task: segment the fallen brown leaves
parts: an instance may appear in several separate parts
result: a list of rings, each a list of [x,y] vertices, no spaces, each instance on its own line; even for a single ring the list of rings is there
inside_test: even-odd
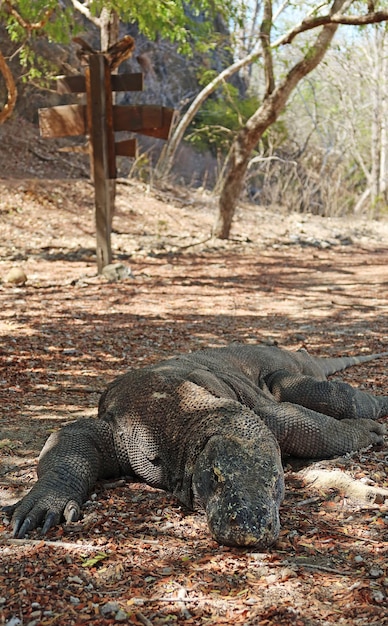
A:
[[[129,367],[149,363],[176,353],[235,341],[274,341],[292,349],[304,346],[317,355],[387,350],[387,311],[388,257],[384,225],[342,224],[344,231],[339,237],[340,222],[267,213],[249,206],[241,209],[235,232],[249,234],[224,243],[208,240],[213,210],[210,196],[171,189],[152,194],[139,185],[120,186],[113,242],[116,259],[131,266],[133,277],[113,284],[95,275],[91,187],[86,183],[1,182],[0,216],[2,231],[0,276],[4,276],[15,265],[21,266],[29,278],[24,286],[0,285],[0,322],[2,371],[0,377],[0,498],[4,504],[21,496],[35,480],[36,456],[50,431],[77,417],[95,415],[99,394],[109,380]],[[11,541],[5,518],[0,525],[0,623],[8,626],[129,623],[146,626],[168,624],[202,625],[225,624],[303,626],[377,626],[388,624],[388,515],[386,505],[358,506],[337,492],[304,487],[290,466],[287,470],[287,494],[282,510],[282,532],[277,545],[264,554],[222,547],[211,540],[203,514],[184,511],[171,495],[123,481],[110,485],[98,484],[78,523],[52,530],[44,541],[34,532],[27,540]],[[341,468],[354,477],[387,488],[386,450],[369,451],[341,460]],[[386,359],[346,371],[342,378],[377,393],[386,393]],[[340,244],[351,236],[354,244]]]

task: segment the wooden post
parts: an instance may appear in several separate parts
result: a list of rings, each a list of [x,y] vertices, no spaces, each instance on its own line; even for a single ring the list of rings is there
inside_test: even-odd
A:
[[[116,156],[136,157],[137,151],[136,139],[128,139],[115,143],[114,131],[128,131],[162,139],[168,139],[175,111],[164,107],[152,105],[130,106],[112,106],[112,91],[137,91],[143,89],[143,77],[142,73],[126,74],[110,74],[132,51],[134,42],[130,36],[126,36],[118,43],[114,52],[110,49],[105,53],[97,52],[79,38],[77,42],[86,53],[89,65],[85,69],[85,76],[80,74],[67,77],[58,77],[57,86],[60,93],[87,93],[87,104],[71,104],[39,109],[39,120],[41,136],[46,138],[80,136],[87,134],[89,142],[91,174],[95,190],[95,214],[97,247],[96,251],[98,272],[101,273],[103,268],[112,261],[111,238],[111,228],[114,206],[114,196],[111,192],[116,176]]]
[[[110,71],[107,60],[101,53],[89,56],[89,65],[86,69],[87,115],[87,123],[91,152],[91,168],[95,189],[95,212],[97,247],[96,251],[98,272],[101,273],[104,266],[112,262],[111,237],[111,215],[114,209],[111,205],[110,180],[116,177],[112,100],[112,95],[110,81]]]

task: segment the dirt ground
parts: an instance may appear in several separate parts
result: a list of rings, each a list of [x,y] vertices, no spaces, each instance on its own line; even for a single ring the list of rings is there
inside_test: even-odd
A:
[[[128,268],[128,278],[114,283],[96,275],[92,185],[85,179],[76,179],[87,165],[65,154],[56,159],[55,146],[47,147],[37,141],[34,129],[22,123],[0,129],[0,225],[0,335],[0,502],[5,505],[21,497],[34,483],[37,455],[49,433],[75,418],[95,415],[100,392],[109,381],[130,367],[148,364],[173,354],[233,342],[273,342],[290,349],[304,347],[318,356],[388,351],[388,221],[346,220],[294,215],[241,203],[230,242],[215,240],[210,235],[216,212],[216,201],[208,192],[170,186],[158,187],[120,178],[112,242],[115,260]],[[204,515],[184,510],[170,494],[124,481],[96,486],[80,522],[52,530],[43,541],[36,531],[24,540],[11,540],[7,518],[0,513],[0,624],[47,625],[128,623],[155,626],[166,624],[208,625],[219,624],[320,626],[331,625],[381,626],[388,623],[388,504],[360,505],[335,489],[321,490],[305,487],[288,464],[286,470],[287,495],[281,511],[282,532],[276,545],[266,553],[220,547],[210,538]],[[355,478],[387,488],[387,447],[360,452],[332,462]],[[340,378],[377,394],[387,393],[387,357],[342,373]],[[21,268],[28,278],[24,285],[7,282],[11,269]]]

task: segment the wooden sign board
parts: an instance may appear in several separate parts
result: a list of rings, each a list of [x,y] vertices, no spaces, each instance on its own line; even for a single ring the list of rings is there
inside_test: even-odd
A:
[[[143,73],[133,73],[131,74],[114,74],[110,76],[111,84],[111,90],[116,92],[121,91],[143,91]],[[57,92],[61,94],[72,93],[86,93],[86,85],[85,76],[78,74],[80,75],[68,76],[61,76],[57,77]]]
[[[151,105],[119,105],[113,107],[113,123],[114,131],[128,131],[163,139],[168,139],[175,110],[169,108]],[[86,110],[86,105],[64,105],[39,109],[39,123],[41,136],[45,138],[55,138],[59,137],[83,135],[87,133]]]
[[[85,93],[86,89],[85,76],[79,74],[71,76],[56,76],[56,89],[59,94],[78,93]]]
[[[145,135],[164,139],[168,139],[175,110],[164,107],[152,105],[141,105],[137,106],[129,105],[118,105],[113,107],[113,123],[115,131],[130,131]]]
[[[116,141],[114,145],[115,149],[115,156],[129,157],[133,158],[137,158],[138,154],[137,147],[137,139],[128,139],[117,142]],[[66,146],[59,148],[60,152],[87,154],[88,152],[90,155],[90,147],[86,144],[79,145],[74,145]]]
[[[137,143],[136,139],[129,139],[115,143],[115,155],[118,156],[132,157],[137,158]]]
[[[138,106],[128,105],[116,105],[113,110],[113,115],[114,131],[133,131],[140,132],[144,129],[152,129],[159,128],[162,123],[162,107],[153,105],[142,105]]]
[[[143,135],[150,136],[160,139],[167,140],[169,139],[174,118],[175,118],[176,112],[174,109],[167,108],[165,107],[161,107],[161,122],[160,126],[150,129],[144,128],[139,131],[135,131]]]
[[[47,138],[73,136],[82,135],[86,134],[86,106],[82,105],[66,105],[39,109],[39,123],[40,133],[42,137]]]

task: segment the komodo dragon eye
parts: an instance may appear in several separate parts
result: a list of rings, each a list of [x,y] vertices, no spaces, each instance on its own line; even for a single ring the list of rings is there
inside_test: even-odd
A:
[[[213,477],[217,483],[223,483],[225,482],[225,478],[223,474],[221,469],[217,466],[213,466]]]

